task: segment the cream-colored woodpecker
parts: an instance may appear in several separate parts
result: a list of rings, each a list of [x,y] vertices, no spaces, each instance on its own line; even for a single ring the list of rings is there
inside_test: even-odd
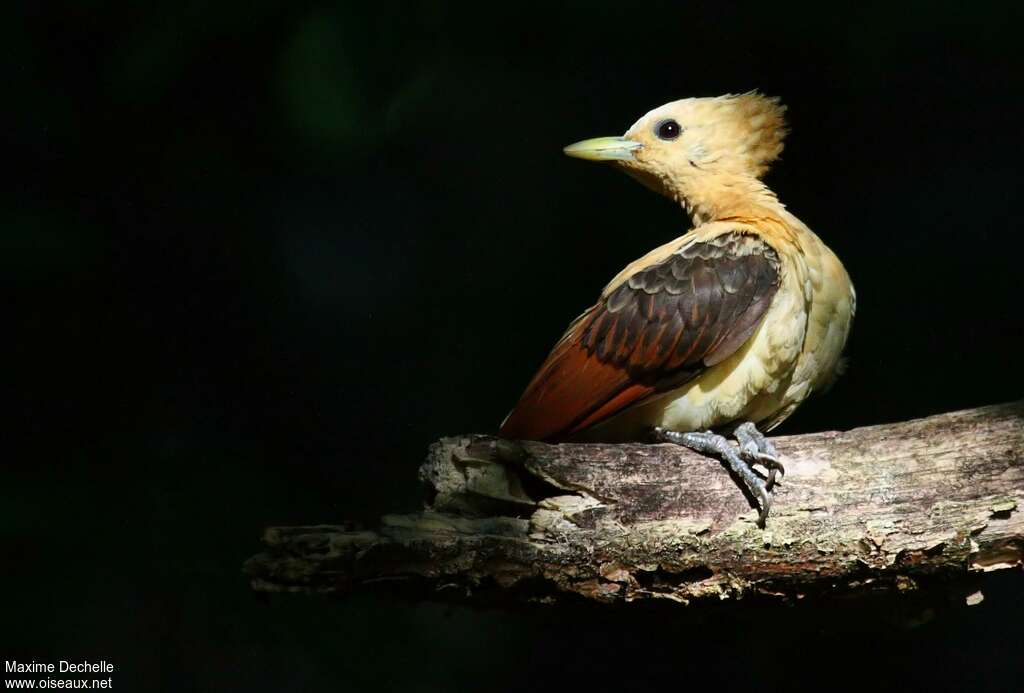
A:
[[[855,311],[855,290],[842,264],[822,240],[788,210],[760,179],[784,147],[784,107],[775,99],[752,93],[711,98],[692,98],[668,103],[644,115],[622,136],[586,140],[564,148],[571,157],[612,163],[650,188],[678,202],[692,219],[693,229],[628,265],[606,286],[596,304],[571,323],[500,428],[505,438],[616,442],[645,439],[676,443],[724,459],[759,502],[762,525],[770,507],[770,489],[781,466],[772,442],[761,433],[778,425],[812,394],[827,388],[841,370],[841,357]],[[735,434],[738,448],[713,430]],[[767,480],[752,469],[757,463],[768,469]]]

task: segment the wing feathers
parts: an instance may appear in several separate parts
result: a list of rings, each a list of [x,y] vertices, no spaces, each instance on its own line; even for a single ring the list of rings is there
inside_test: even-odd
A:
[[[676,387],[730,356],[748,339],[762,319],[779,286],[779,257],[761,238],[735,230],[706,241],[687,244],[663,260],[634,273],[571,325],[531,382],[517,406],[502,425],[501,435],[513,438],[558,439],[598,423],[660,391]]]

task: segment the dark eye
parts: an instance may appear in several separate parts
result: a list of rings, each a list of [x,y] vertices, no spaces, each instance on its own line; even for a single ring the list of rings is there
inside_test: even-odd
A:
[[[655,129],[656,135],[663,140],[675,140],[681,133],[682,129],[676,121],[670,119],[659,122]]]

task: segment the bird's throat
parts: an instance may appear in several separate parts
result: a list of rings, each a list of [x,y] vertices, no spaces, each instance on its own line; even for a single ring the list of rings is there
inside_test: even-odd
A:
[[[700,170],[678,174],[656,175],[647,170],[634,166],[623,166],[622,170],[646,187],[675,201],[683,207],[695,226],[720,219],[743,217],[775,216],[783,207],[774,193],[760,180],[750,175],[742,174],[730,174]]]
[[[755,217],[767,214],[773,215],[783,207],[775,194],[758,179],[747,176],[734,176],[708,175],[682,177],[669,183],[668,195],[683,207],[695,226],[722,219],[742,217]]]

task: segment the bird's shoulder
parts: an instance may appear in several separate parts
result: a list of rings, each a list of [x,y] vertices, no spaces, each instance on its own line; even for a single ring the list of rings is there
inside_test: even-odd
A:
[[[740,257],[748,255],[769,253],[775,250],[773,240],[757,225],[750,222],[729,220],[704,223],[682,235],[652,250],[628,265],[605,286],[601,294],[601,299],[605,299],[623,284],[639,273],[670,261],[684,261],[698,254],[713,257]]]

